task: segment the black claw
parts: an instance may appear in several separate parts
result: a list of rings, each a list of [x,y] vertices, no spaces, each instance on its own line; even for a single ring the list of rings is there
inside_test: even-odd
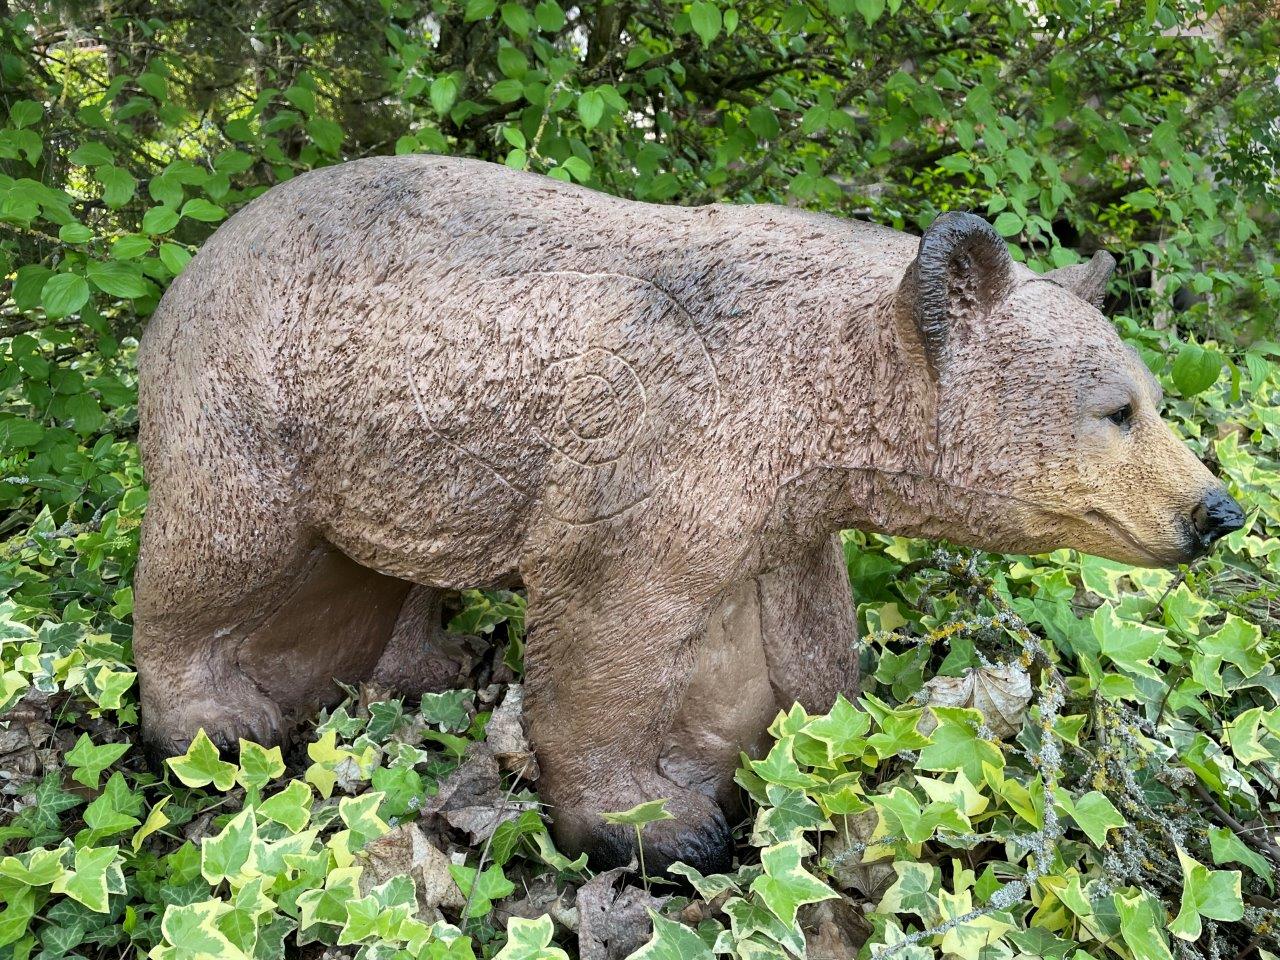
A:
[[[733,841],[731,832],[722,814],[718,810],[715,815],[699,826],[674,836],[664,836],[658,841],[645,838],[645,870],[652,875],[665,873],[674,862],[682,862],[705,874],[727,872],[732,866]],[[603,824],[594,834],[593,841],[587,852],[593,869],[601,871],[627,865],[635,858],[633,830]]]

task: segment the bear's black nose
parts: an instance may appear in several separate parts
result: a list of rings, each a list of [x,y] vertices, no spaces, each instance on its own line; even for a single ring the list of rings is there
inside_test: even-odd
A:
[[[1191,518],[1194,529],[1203,546],[1207,547],[1219,539],[1241,528],[1244,524],[1245,519],[1241,506],[1222,489],[1214,489],[1208,493],[1202,501],[1192,512]]]

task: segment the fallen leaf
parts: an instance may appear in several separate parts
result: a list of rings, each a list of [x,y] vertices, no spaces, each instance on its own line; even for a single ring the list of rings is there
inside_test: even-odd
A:
[[[478,845],[487,840],[502,822],[517,818],[524,810],[536,809],[537,803],[527,797],[510,796],[503,785],[497,761],[485,743],[472,744],[464,763],[441,783],[438,794],[423,805],[422,812],[428,822],[442,821],[450,827],[468,832],[472,844]]]
[[[601,872],[577,891],[579,960],[622,960],[645,943],[651,932],[650,909],[658,910],[667,899],[653,896],[639,887],[626,885],[619,891],[613,887],[620,877],[629,872],[629,868],[622,867]]]
[[[974,708],[981,712],[988,727],[997,738],[1005,739],[1016,735],[1021,728],[1032,694],[1031,680],[1027,671],[1019,665],[1010,664],[997,667],[972,667],[960,677],[935,677],[924,685],[929,706]],[[920,732],[928,736],[936,726],[936,720],[927,713],[920,726]]]
[[[521,684],[510,684],[500,706],[495,709],[486,727],[486,741],[502,769],[514,772],[526,780],[533,781],[538,779],[539,771],[536,759],[525,734],[523,724],[523,689]]]
[[[806,960],[853,960],[873,931],[865,916],[855,903],[846,896],[835,900],[826,901],[801,909],[802,927],[806,934]]]
[[[834,834],[824,836],[822,853],[825,867],[839,889],[856,891],[872,901],[878,900],[880,894],[896,877],[891,858],[870,863],[863,863],[865,846],[874,833],[880,817],[874,808],[856,814],[834,819],[836,826]]]
[[[449,872],[450,858],[435,846],[415,822],[402,825],[367,844],[360,855],[368,860],[360,878],[361,895],[367,896],[372,888],[394,877],[410,875],[415,884],[418,906],[418,918],[428,924],[441,918],[438,911],[441,906],[457,912],[465,907],[466,899]]]

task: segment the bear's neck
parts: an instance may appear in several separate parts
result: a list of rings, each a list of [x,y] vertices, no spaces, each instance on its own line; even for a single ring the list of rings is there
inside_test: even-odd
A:
[[[918,342],[906,332],[894,304],[895,285],[883,285],[869,304],[848,307],[824,336],[825,350],[812,366],[812,383],[805,392],[816,406],[805,418],[817,424],[799,470],[782,479],[768,525],[780,539],[812,540],[841,529],[931,535],[930,504],[939,500],[938,482],[934,480],[936,429],[936,387]]]

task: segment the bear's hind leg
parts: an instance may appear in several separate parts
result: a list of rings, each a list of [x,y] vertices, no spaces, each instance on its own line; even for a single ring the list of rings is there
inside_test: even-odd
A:
[[[290,520],[279,503],[264,502],[260,491],[226,476],[216,490],[235,505],[190,503],[178,483],[157,483],[144,523],[140,561],[136,577],[134,653],[141,685],[143,735],[148,752],[156,759],[183,752],[200,728],[222,748],[234,749],[239,737],[268,745],[282,742],[294,720],[342,693],[333,680],[357,681],[370,674],[388,639],[409,585],[361,567]]]

